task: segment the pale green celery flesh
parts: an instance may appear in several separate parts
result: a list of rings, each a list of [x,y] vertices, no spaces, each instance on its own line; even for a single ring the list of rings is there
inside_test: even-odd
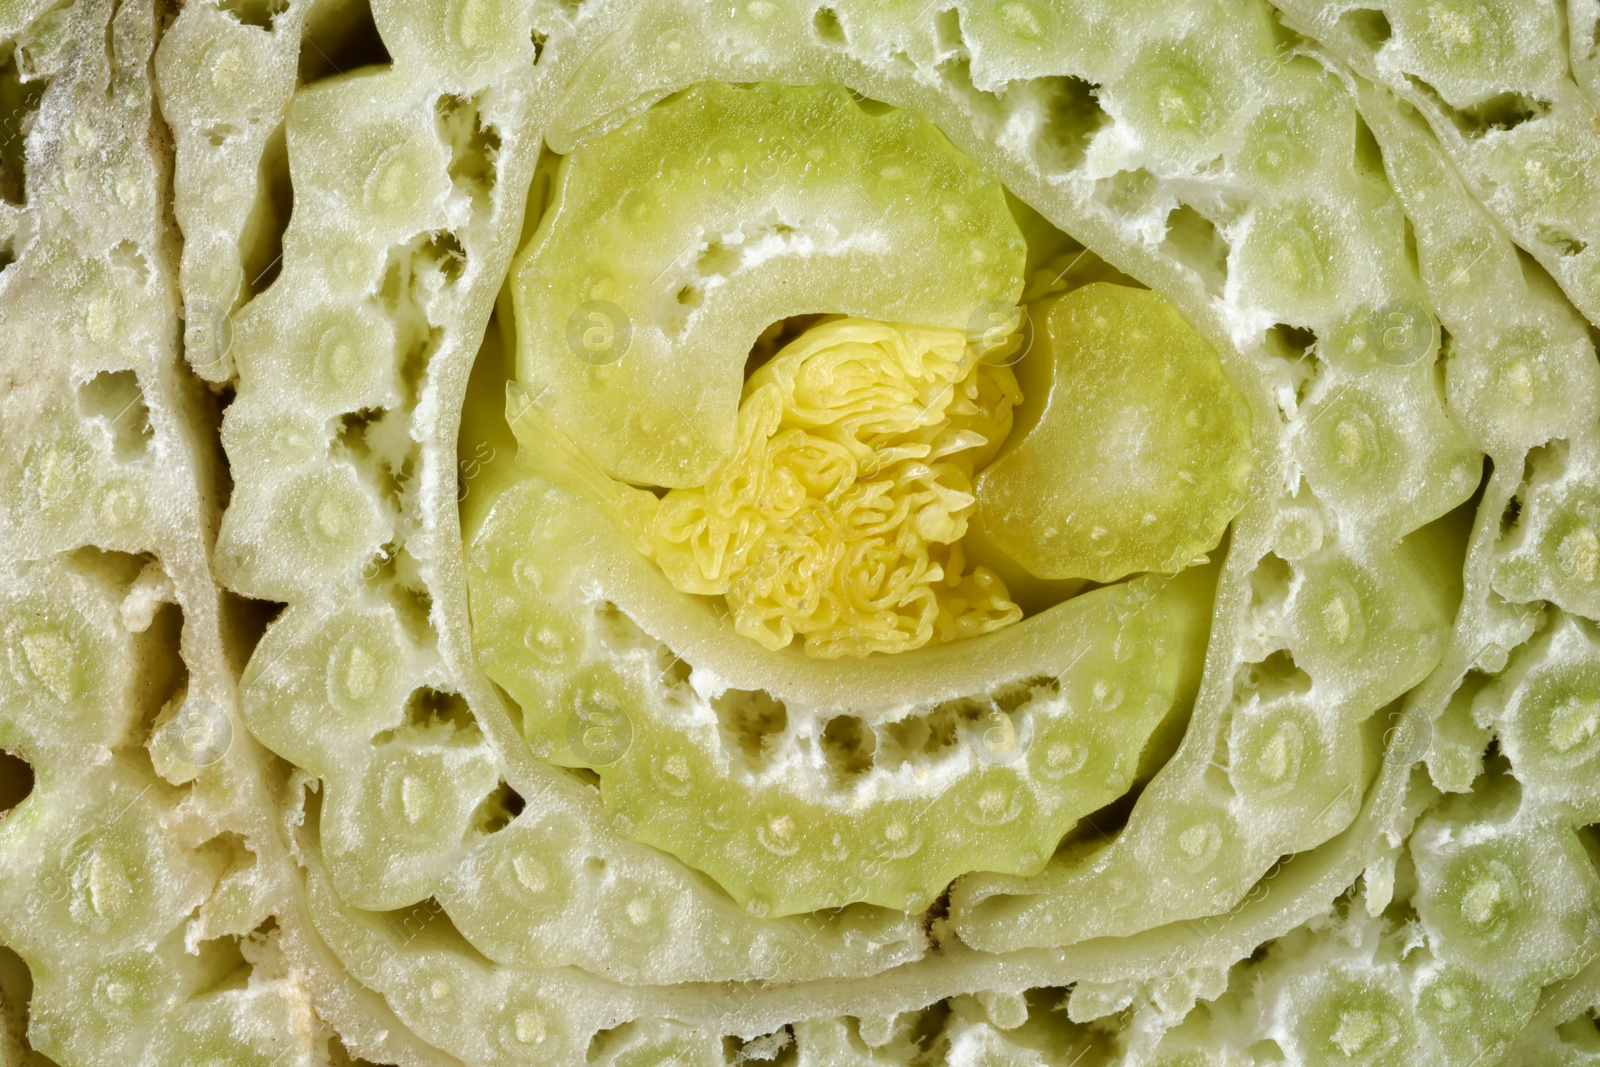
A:
[[[1034,321],[1034,349],[1020,363],[1025,411],[1033,423],[981,476],[977,493],[986,534],[1030,572],[1044,579],[1083,578],[1104,582],[1142,571],[1175,573],[1218,544],[1227,525],[1244,504],[1251,466],[1250,413],[1236,387],[1227,379],[1212,348],[1159,293],[1094,282],[1065,295],[1029,307]]]
[[[1127,789],[1151,731],[1191,701],[1205,635],[1209,567],[1086,594],[992,635],[896,656],[833,663],[770,653],[731,630],[708,600],[676,592],[592,504],[530,476],[501,493],[468,540],[469,574],[480,662],[521,707],[524,731],[536,753],[560,765],[595,765],[607,809],[626,817],[630,835],[679,856],[759,913],[789,914],[861,900],[911,910],[927,906],[953,876],[971,869],[1036,873],[1066,828]],[[724,741],[692,678],[671,690],[660,680],[664,663],[676,656],[694,665],[707,688],[752,688],[813,714],[887,721],[976,694],[1023,686],[1027,697],[1005,726],[1030,739],[1020,760],[1002,766],[983,762],[965,735],[997,727],[975,707],[967,724],[922,762],[875,770],[858,782],[807,786],[806,775],[751,777]],[[632,738],[621,758],[597,764],[593,753],[573,749],[573,709],[625,721]],[[615,605],[667,653],[624,657],[607,645],[602,605]]]
[[[968,329],[1010,310],[1021,291],[1024,246],[997,182],[987,178],[931,125],[902,110],[869,115],[839,86],[734,88],[714,83],[697,86],[566,156],[556,179],[553,203],[512,267],[511,290],[518,339],[517,378],[560,428],[615,478],[671,488],[700,485],[733,447],[735,418],[747,355],[760,333],[780,318],[807,313],[845,313],[878,320]],[[592,341],[607,348],[575,359],[575,347]]]

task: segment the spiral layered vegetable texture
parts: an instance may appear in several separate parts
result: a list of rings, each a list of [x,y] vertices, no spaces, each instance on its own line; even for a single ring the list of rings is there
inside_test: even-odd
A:
[[[0,1063],[80,1065],[1239,1065],[1600,1064],[1600,180],[1600,7],[1592,0],[729,0],[190,0],[16,0],[0,6],[0,750]]]

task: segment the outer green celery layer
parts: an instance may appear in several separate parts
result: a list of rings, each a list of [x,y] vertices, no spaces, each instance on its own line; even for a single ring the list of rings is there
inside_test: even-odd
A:
[[[910,910],[928,907],[953,877],[974,870],[1036,874],[1073,823],[1123,793],[1134,780],[1146,742],[1168,716],[1186,711],[1201,672],[1214,567],[1193,568],[1173,580],[1148,578],[1087,593],[996,633],[913,653],[854,662],[821,661],[758,649],[721,620],[712,602],[675,591],[595,506],[531,473],[501,492],[467,540],[475,643],[483,667],[521,706],[524,731],[534,751],[558,765],[595,767],[605,808],[626,820],[629,836],[677,855],[758,913],[790,914],[864,901]],[[877,721],[929,710],[939,702],[1021,685],[1029,690],[1010,727],[1026,742],[1022,756],[1009,763],[985,761],[959,736],[918,767],[916,760],[829,787],[802,773],[751,774],[725,752],[715,712],[693,690],[757,683],[768,692],[826,719],[841,714]],[[664,656],[636,636],[619,639],[607,603],[696,669],[693,678],[673,685],[663,679]],[[626,751],[589,752],[573,715],[626,726]]]

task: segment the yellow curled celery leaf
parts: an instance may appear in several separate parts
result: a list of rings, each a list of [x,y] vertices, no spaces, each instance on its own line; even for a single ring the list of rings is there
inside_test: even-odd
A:
[[[626,823],[630,837],[678,856],[757,914],[789,914],[861,901],[914,910],[927,906],[954,876],[974,869],[1028,873],[1039,871],[1066,829],[1128,788],[1153,731],[1192,700],[1205,640],[1212,568],[1194,568],[1173,580],[1147,579],[1088,593],[1002,630],[918,651],[858,660],[820,660],[762,649],[724,623],[710,601],[677,591],[600,507],[537,476],[526,476],[493,500],[468,536],[468,576],[475,644],[483,669],[520,705],[523,730],[534,753],[554,764],[591,767],[599,776],[602,802]]]
[[[1025,410],[1018,415],[1036,423],[979,476],[977,494],[985,531],[1004,551],[1038,577],[1110,581],[1138,571],[1174,572],[1217,545],[1228,523],[1244,504],[1252,461],[1250,412],[1243,397],[1225,375],[1214,350],[1160,293],[1106,283],[1091,283],[1035,308],[1035,348],[1020,364]]]
[[[733,452],[745,362],[755,340],[770,324],[793,315],[822,312],[964,329],[987,307],[1009,307],[1021,293],[1025,247],[998,182],[986,177],[929,123],[901,110],[868,114],[840,87],[735,86],[711,83],[696,86],[572,151],[561,163],[550,208],[513,264],[509,285],[517,326],[516,376],[559,428],[611,475],[638,484],[697,487]]]
[[[632,489],[623,510],[644,547],[679,591],[725,597],[736,631],[776,651],[802,636],[807,654],[826,658],[898,652],[996,630],[1021,618],[1000,580],[985,567],[967,571],[960,544],[971,508],[973,469],[994,453],[1009,430],[1017,389],[1010,369],[985,363],[961,331],[838,319],[809,330],[756,372],[746,384],[734,452],[702,488],[672,490],[663,497]]]

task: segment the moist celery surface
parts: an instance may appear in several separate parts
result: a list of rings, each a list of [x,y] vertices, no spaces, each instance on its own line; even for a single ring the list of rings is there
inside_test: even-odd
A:
[[[1600,9],[1590,0],[1321,4],[752,0],[719,10],[686,3],[281,0],[159,6],[81,2],[0,11],[0,364],[0,1016],[0,1064],[1389,1064],[1582,1064],[1600,1061],[1600,786],[1600,186]]]

